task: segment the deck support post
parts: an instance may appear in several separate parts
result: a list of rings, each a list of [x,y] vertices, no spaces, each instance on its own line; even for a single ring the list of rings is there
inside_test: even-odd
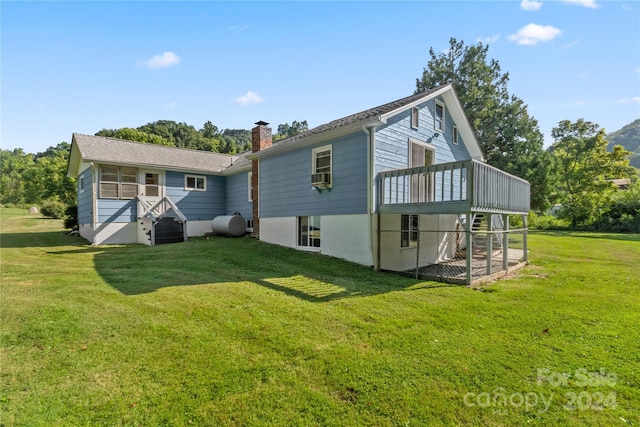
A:
[[[417,244],[416,251],[416,263],[415,278],[419,280],[419,274],[420,254],[420,243],[421,239],[420,226],[420,217],[418,216]],[[410,223],[409,228],[411,231],[411,225]]]
[[[488,214],[487,219],[487,225],[486,248],[487,252],[486,259],[487,257],[486,266],[486,272],[489,277],[492,273],[492,264],[493,242],[493,233],[492,235],[493,227],[492,214]]]
[[[524,232],[523,230],[523,261],[527,262],[528,260],[528,240],[527,242],[528,234],[528,222],[527,224],[528,215],[524,214],[522,216]]]
[[[469,210],[466,214],[466,252],[467,250],[466,259],[466,282],[467,286],[470,286],[472,281],[472,262],[473,250],[472,246],[473,242],[472,235],[472,214]]]
[[[503,240],[502,244],[503,256],[503,270],[508,270],[509,248],[509,214],[502,214],[503,224]]]

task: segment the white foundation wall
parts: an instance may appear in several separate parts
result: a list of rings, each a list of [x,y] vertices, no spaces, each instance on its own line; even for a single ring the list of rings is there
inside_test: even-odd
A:
[[[287,247],[296,248],[297,244],[296,236],[297,230],[296,217],[280,217],[276,218],[260,218],[260,240],[271,243]]]
[[[365,214],[363,215],[345,215],[321,216],[321,253],[367,266],[373,266],[373,261],[371,245],[370,224],[370,215]]]
[[[212,232],[211,225],[211,220],[206,221],[187,221],[187,237],[196,237],[203,236],[207,233]]]
[[[79,235],[85,239],[90,243],[93,243],[94,238],[94,234],[93,229],[90,223],[86,224],[79,224]]]
[[[343,259],[367,266],[373,266],[373,260],[371,246],[370,222],[369,215],[341,215],[321,216],[321,246],[319,252],[323,254]],[[297,217],[281,217],[277,218],[260,218],[260,240],[270,243],[302,250],[316,250],[316,248],[301,248],[297,246]]]
[[[96,228],[94,242],[95,245],[108,244],[126,244],[137,243],[138,239],[137,233],[138,233],[138,222],[132,222],[130,223],[98,223]]]

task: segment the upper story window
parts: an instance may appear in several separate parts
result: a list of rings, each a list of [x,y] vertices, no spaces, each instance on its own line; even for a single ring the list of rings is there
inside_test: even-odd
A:
[[[456,127],[454,124],[453,128],[452,137],[452,141],[454,145],[458,145],[459,141],[458,138],[459,138],[457,125]]]
[[[136,197],[138,193],[137,172],[137,168],[128,167],[106,166],[101,166],[100,171],[100,197],[110,199],[132,199]]]
[[[78,181],[78,185],[79,191],[80,193],[84,192],[85,188],[85,180],[84,176],[80,176]]]
[[[411,127],[415,129],[417,129],[419,126],[419,110],[417,107],[413,107],[411,113]]]
[[[444,131],[445,111],[444,103],[443,105],[440,101],[436,101],[435,108],[434,122],[434,126],[435,130],[437,130]]]
[[[312,186],[320,188],[330,188],[332,185],[332,145],[326,145],[328,146],[319,147],[312,150]]]
[[[185,190],[192,191],[206,191],[206,177],[204,176],[189,175],[185,175]]]

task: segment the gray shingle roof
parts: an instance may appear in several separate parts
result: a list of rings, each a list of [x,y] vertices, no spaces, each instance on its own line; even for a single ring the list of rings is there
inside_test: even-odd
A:
[[[332,130],[352,124],[376,119],[383,115],[394,111],[430,95],[449,85],[444,85],[403,98],[375,107],[338,119],[332,121],[291,137],[279,141],[273,144],[272,148],[288,146],[308,137]],[[261,152],[267,152],[271,149],[266,149]]]
[[[107,137],[77,134],[73,134],[73,139],[81,155],[82,160],[86,162],[94,162],[118,164],[128,164],[146,167],[205,172],[210,173],[222,173],[241,158],[237,156],[151,144],[147,144]]]

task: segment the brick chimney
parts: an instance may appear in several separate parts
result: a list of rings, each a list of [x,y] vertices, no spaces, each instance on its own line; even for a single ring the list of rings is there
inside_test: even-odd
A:
[[[252,236],[259,237],[260,224],[259,211],[259,159],[254,159],[252,162],[252,177],[251,188],[253,204],[253,231]],[[272,132],[267,123],[263,121],[255,122],[257,126],[252,129],[252,154],[268,148],[272,146]]]

